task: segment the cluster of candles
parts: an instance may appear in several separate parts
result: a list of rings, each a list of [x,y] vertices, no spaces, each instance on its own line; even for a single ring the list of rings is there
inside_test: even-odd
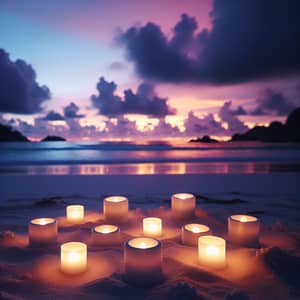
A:
[[[144,236],[128,240],[124,246],[124,255],[125,277],[130,281],[138,283],[151,283],[162,276],[162,249],[160,240],[158,239],[163,233],[161,218],[149,217],[143,219],[143,230]],[[182,226],[181,239],[183,244],[190,246],[198,247],[198,256],[200,264],[212,268],[222,268],[226,266],[226,242],[223,238],[212,235],[212,231],[208,226],[200,224],[187,224]],[[230,241],[245,246],[250,246],[258,242],[260,228],[260,224],[258,219],[252,216],[244,215],[233,215],[228,218],[228,234]],[[78,274],[84,272],[87,267],[87,245],[80,242],[69,242],[61,245],[61,271],[67,274]],[[29,240],[31,246],[43,246],[57,243],[58,228],[57,221],[51,218],[32,219],[29,225]],[[104,199],[103,205],[103,209],[105,221],[109,224],[119,224],[128,221],[128,198],[121,196],[112,196]],[[185,193],[173,194],[171,200],[172,213],[175,218],[183,220],[187,220],[195,216],[196,200],[194,195]],[[120,228],[115,225],[99,225],[93,228],[91,235],[92,241],[95,245],[104,246],[117,244],[121,243]],[[69,205],[66,209],[66,216],[68,221],[74,223],[79,223],[84,221],[84,206],[80,205]]]

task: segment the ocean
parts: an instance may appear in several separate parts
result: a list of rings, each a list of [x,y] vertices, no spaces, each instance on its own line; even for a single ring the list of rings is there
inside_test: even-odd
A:
[[[63,142],[23,143],[0,143],[0,175],[13,174],[36,175],[42,174],[53,175],[93,175],[130,174],[152,175],[159,174],[245,174],[291,172],[300,172],[300,145],[294,144],[274,144],[254,142],[222,142],[214,144],[196,143],[160,142],[81,142],[77,143]]]

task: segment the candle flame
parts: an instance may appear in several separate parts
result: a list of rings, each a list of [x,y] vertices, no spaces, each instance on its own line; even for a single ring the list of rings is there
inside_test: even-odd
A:
[[[35,219],[31,220],[32,225],[33,224],[40,225],[45,225],[55,222],[55,220],[51,218],[37,218],[39,219]]]
[[[193,227],[192,228],[192,232],[197,233],[201,232],[200,228],[196,226],[195,226]]]
[[[243,216],[242,216],[240,220],[240,222],[247,222],[248,221],[247,217]]]
[[[141,242],[140,244],[140,248],[144,248],[142,249],[146,248],[147,244],[145,242]]]
[[[175,195],[182,200],[185,200],[192,197],[192,195],[190,194],[184,193],[179,194]]]
[[[46,225],[48,223],[46,219],[41,219],[39,223],[41,225]]]
[[[127,199],[126,197],[120,196],[110,196],[112,197],[107,197],[106,200],[110,202],[119,202],[126,201]]]
[[[207,254],[211,256],[216,256],[218,254],[218,250],[217,247],[210,245],[212,246],[208,246],[206,250]]]

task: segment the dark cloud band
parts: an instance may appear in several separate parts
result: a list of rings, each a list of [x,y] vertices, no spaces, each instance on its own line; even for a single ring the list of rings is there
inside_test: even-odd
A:
[[[41,86],[37,83],[35,70],[28,64],[22,60],[11,61],[8,54],[2,49],[0,49],[0,112],[22,114],[33,114],[41,111],[42,110],[41,106],[44,101],[50,98],[50,89],[46,86]]]
[[[214,0],[211,14],[212,26],[211,30],[205,29],[197,33],[198,24],[195,19],[184,14],[174,28],[172,37],[168,38],[157,24],[149,23],[141,27],[132,27],[119,36],[119,40],[125,45],[128,58],[134,62],[137,71],[143,78],[156,80],[164,82],[190,82],[220,84],[230,84],[294,74],[299,74],[300,70],[300,20],[299,16],[300,6],[300,1],[296,0],[283,1],[279,0],[243,0],[239,1],[233,0]]]

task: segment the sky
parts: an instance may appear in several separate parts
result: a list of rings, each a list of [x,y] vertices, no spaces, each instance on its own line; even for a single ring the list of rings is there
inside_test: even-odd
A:
[[[150,1],[134,0],[62,0],[45,1],[0,0],[0,121],[16,128],[35,141],[47,135],[61,135],[70,140],[80,140],[156,138],[184,138],[208,135],[225,139],[238,132],[243,132],[256,125],[266,125],[275,120],[284,121],[289,113],[300,105],[300,39],[300,22],[298,15],[300,4],[298,0],[242,0],[238,3],[234,0],[154,0]]]

